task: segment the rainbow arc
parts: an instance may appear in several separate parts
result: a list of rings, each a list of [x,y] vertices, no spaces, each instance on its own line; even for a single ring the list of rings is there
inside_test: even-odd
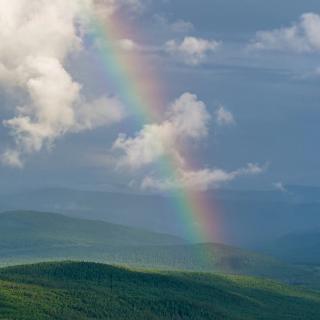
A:
[[[116,89],[116,93],[131,110],[137,115],[142,125],[150,123],[158,122],[161,117],[162,110],[157,106],[160,101],[165,101],[161,95],[162,84],[155,75],[145,74],[143,73],[145,61],[142,61],[141,55],[136,52],[124,53],[119,44],[119,40],[128,38],[128,35],[121,21],[115,16],[110,17],[102,21],[96,16],[92,16],[92,36],[97,40],[100,59],[105,71],[106,75],[113,83]],[[213,216],[213,209],[209,204],[204,194],[196,191],[187,189],[182,186],[172,192],[172,200],[176,211],[185,227],[191,241],[199,243],[209,242],[218,231]],[[173,155],[168,154],[161,161],[162,171],[169,177],[176,178],[179,166],[176,159]]]

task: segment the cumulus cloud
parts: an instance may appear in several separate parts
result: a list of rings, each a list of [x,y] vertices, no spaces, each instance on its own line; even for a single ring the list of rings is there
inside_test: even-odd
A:
[[[269,31],[258,31],[250,47],[262,50],[269,50],[290,51],[299,53],[308,52],[320,52],[320,15],[313,13],[304,13],[297,22],[288,27],[285,27]]]
[[[88,101],[81,92],[82,86],[74,80],[64,66],[66,59],[73,53],[81,49],[82,45],[81,33],[79,27],[85,20],[81,18],[83,10],[94,9],[94,3],[90,0],[72,0],[68,1],[60,0],[51,1],[35,0],[12,0],[8,2],[0,1],[0,86],[14,88],[16,93],[20,92],[25,95],[25,104],[13,107],[14,117],[3,121],[4,126],[8,128],[15,142],[15,146],[5,151],[2,157],[2,161],[9,165],[21,167],[25,156],[34,152],[40,151],[44,146],[51,147],[55,140],[66,133],[89,129],[119,121],[123,115],[121,104],[115,98],[105,97],[92,101]]]
[[[179,144],[191,140],[198,140],[207,135],[210,116],[205,105],[202,101],[198,100],[197,96],[190,93],[185,93],[171,105],[170,110],[167,114],[167,119],[160,123],[146,124],[141,131],[137,133],[135,137],[131,138],[124,135],[120,135],[113,145],[113,150],[121,152],[121,156],[118,160],[118,165],[128,167],[132,169],[136,169],[153,163],[163,156],[168,153],[176,158],[176,160],[182,163],[183,159],[176,147]]]
[[[194,171],[179,169],[176,177],[164,178],[165,179],[157,178],[152,176],[148,176],[144,178],[141,184],[141,188],[144,190],[163,191],[169,191],[173,189],[178,189],[182,188],[192,190],[197,190],[204,191],[209,189],[220,186],[221,184],[229,182],[241,176],[252,175],[256,175],[262,173],[264,169],[256,164],[249,163],[246,167],[233,171],[229,172],[219,169],[203,169]]]
[[[216,51],[221,43],[214,40],[208,40],[200,38],[192,37],[186,37],[180,42],[175,40],[171,40],[166,43],[165,46],[166,51],[172,55],[182,58],[185,63],[192,65],[198,65],[205,61],[208,56],[208,54]]]
[[[190,93],[185,93],[170,105],[170,109],[166,117],[162,122],[145,125],[134,137],[128,137],[125,135],[120,135],[113,145],[113,152],[118,153],[112,164],[116,163],[119,167],[131,170],[144,169],[152,169],[152,165],[161,159],[169,159],[172,167],[172,176],[168,177],[159,177],[152,174],[148,174],[139,182],[134,182],[133,186],[138,187],[144,190],[163,191],[182,188],[198,190],[205,190],[233,180],[241,176],[253,175],[260,174],[265,169],[255,164],[249,163],[246,167],[228,172],[221,169],[193,169],[189,168],[188,164],[180,148],[192,142],[198,142],[207,137],[210,115],[204,102],[200,101],[197,96]]]
[[[229,111],[223,106],[220,106],[216,112],[216,119],[218,124],[222,126],[226,125],[228,125],[226,126],[235,124],[235,120],[233,114]]]

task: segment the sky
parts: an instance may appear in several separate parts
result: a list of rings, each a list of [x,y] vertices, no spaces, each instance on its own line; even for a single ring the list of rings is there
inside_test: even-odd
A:
[[[320,110],[320,2],[312,0],[297,1],[229,0],[70,0],[67,5],[63,0],[51,2],[40,0],[0,0],[0,190],[57,186],[138,192],[167,192],[179,188],[203,191],[216,188],[259,189],[277,189],[282,192],[285,185],[319,185],[320,175],[318,168],[320,157],[318,146]]]

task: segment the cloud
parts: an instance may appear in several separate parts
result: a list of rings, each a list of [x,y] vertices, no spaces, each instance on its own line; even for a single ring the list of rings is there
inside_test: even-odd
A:
[[[198,65],[205,61],[208,56],[208,54],[216,51],[221,43],[214,40],[208,40],[200,38],[192,37],[186,37],[180,42],[173,40],[166,42],[165,46],[165,50],[172,55],[183,59],[184,62],[191,65]]]
[[[287,190],[282,182],[275,182],[274,184],[273,182],[273,187],[277,190],[283,192],[287,192]]]
[[[290,26],[270,31],[261,31],[257,32],[255,39],[252,41],[251,48],[262,50],[269,50],[288,51],[300,53],[309,52],[320,52],[320,15],[313,13],[304,13],[297,22]]]
[[[208,124],[210,117],[205,104],[197,98],[197,96],[190,93],[184,93],[181,97],[176,100],[171,106],[166,118],[163,122],[150,124],[145,125],[141,131],[137,133],[135,137],[131,138],[124,135],[120,135],[113,145],[113,150],[121,153],[120,157],[117,161],[119,166],[124,166],[132,169],[136,169],[153,163],[166,154],[173,155],[177,161],[183,162],[183,158],[177,149],[177,145],[194,140],[198,140],[207,135],[208,131]]]
[[[20,158],[20,153],[15,150],[10,150],[10,149],[5,151],[2,157],[2,163],[3,163],[12,167],[21,168],[23,168],[23,164]]]
[[[113,151],[117,154],[112,160],[112,165],[116,164],[118,168],[136,171],[147,172],[155,164],[161,159],[165,161],[169,160],[168,164],[172,170],[172,177],[158,177],[153,174],[146,174],[142,181],[132,183],[130,187],[138,187],[144,190],[163,191],[182,188],[197,190],[206,190],[210,188],[219,186],[220,184],[229,182],[241,176],[256,175],[266,170],[256,164],[249,163],[246,167],[228,172],[221,169],[191,169],[188,164],[181,149],[185,146],[191,143],[198,142],[207,137],[208,133],[208,126],[211,117],[204,102],[200,101],[197,96],[190,93],[185,93],[172,103],[165,119],[159,123],[153,123],[145,125],[134,137],[128,137],[125,135],[120,135],[113,145]],[[110,157],[106,160],[110,163]]]
[[[63,67],[68,56],[82,49],[81,29],[80,25],[86,21],[82,19],[83,7],[93,8],[93,2],[89,0],[72,0],[68,1],[60,0],[51,1],[31,0],[13,0],[9,2],[0,2],[0,86],[13,89],[14,95],[23,94],[25,103],[23,105],[13,106],[13,117],[3,121],[3,125],[8,128],[16,146],[6,150],[2,156],[2,161],[9,165],[21,167],[24,157],[40,150],[44,147],[50,148],[56,139],[69,132],[76,132],[89,129],[119,121],[123,115],[121,104],[115,98],[103,97],[93,101],[89,101],[83,96],[81,84],[73,80],[71,74]]]
[[[129,39],[120,39],[118,42],[119,47],[123,50],[126,51],[132,51],[139,48],[139,47],[133,40]]]
[[[102,18],[107,18],[111,15],[118,11],[125,9],[125,10],[129,10],[134,13],[140,13],[145,10],[146,6],[149,1],[144,0],[91,0],[90,2],[95,6],[95,10],[98,15]]]
[[[217,123],[221,126],[228,125],[226,126],[235,124],[235,120],[233,115],[230,111],[226,110],[224,106],[220,106],[216,112],[216,117]]]
[[[174,178],[171,177],[162,179],[156,178],[152,176],[148,176],[144,178],[141,184],[141,188],[144,190],[148,190],[159,191],[163,192],[182,188],[192,190],[204,191],[212,188],[217,187],[224,183],[230,182],[240,176],[255,175],[262,173],[265,169],[255,164],[249,163],[246,167],[233,171],[229,172],[219,169],[204,169],[192,171],[185,170],[179,169],[176,177]]]
[[[104,96],[90,102],[84,102],[77,107],[75,123],[73,131],[78,132],[76,131],[91,130],[97,128],[97,127],[108,126],[114,123],[120,122],[125,116],[125,113],[122,104],[118,98],[114,97],[108,97]]]
[[[194,26],[191,22],[180,19],[173,22],[171,22],[164,16],[159,14],[155,14],[153,17],[154,22],[156,25],[157,30],[162,29],[163,29],[167,32],[182,33],[188,33],[186,32],[194,31],[195,27]]]
[[[148,0],[115,0],[114,2],[117,4],[118,8],[125,7],[127,7],[136,12],[140,12],[144,10],[145,9],[148,2]]]

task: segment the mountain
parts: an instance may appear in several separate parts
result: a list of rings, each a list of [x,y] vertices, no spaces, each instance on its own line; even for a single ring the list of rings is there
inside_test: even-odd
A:
[[[288,262],[298,264],[303,264],[320,265],[320,229],[315,229],[307,231],[291,233],[286,235],[279,238],[270,245],[265,251],[265,252]]]
[[[208,202],[207,207],[212,207],[212,220],[218,222],[219,235],[213,234],[211,242],[222,242],[232,245],[255,249],[284,235],[293,232],[320,226],[320,207],[319,188],[286,186],[286,191],[264,191],[210,190],[204,194]],[[59,212],[66,215],[79,218],[101,220],[112,223],[147,229],[156,232],[175,234],[185,239],[188,235],[187,230],[198,228],[196,219],[187,229],[181,217],[184,213],[177,207],[175,199],[169,195],[149,194],[132,194],[126,193],[91,191],[51,188],[22,192],[14,194],[10,194],[0,197],[0,209],[7,210],[31,210],[51,212]]]
[[[226,245],[214,243],[202,244],[190,244],[181,239],[171,235],[159,234],[133,228],[110,224],[105,222],[79,219],[67,217],[59,214],[39,212],[18,211],[20,212],[8,212],[0,214],[0,265],[8,265],[35,262],[59,260],[77,260],[126,265],[135,267],[168,270],[184,270],[259,276],[280,280],[285,282],[320,288],[320,272],[315,268],[293,267],[274,258]]]
[[[74,251],[69,253],[69,258],[76,260],[83,259],[81,260],[123,265],[127,265],[133,267],[162,270],[182,270],[189,271],[219,273],[237,275],[244,275],[255,276],[278,280],[288,284],[298,285],[316,289],[320,289],[320,269],[316,266],[299,266],[290,264],[269,256],[226,245],[214,243],[206,244],[193,244],[166,246],[123,247],[113,248],[101,248],[96,251],[93,247],[90,251],[78,253]]]
[[[129,194],[125,193],[75,190],[60,188],[51,188],[8,194],[0,197],[0,210],[25,210],[51,212],[59,212],[74,217],[95,220],[101,220],[112,223],[131,226],[139,228],[143,228],[157,232],[176,234],[182,234],[181,220],[175,212],[174,206],[170,198],[160,195]]]
[[[60,214],[26,211],[14,211],[0,214],[0,252],[11,254],[16,251],[23,251],[35,254],[42,250],[62,250],[62,248],[70,248],[100,246],[132,246],[181,244],[186,242],[180,238],[165,234],[156,233],[130,227],[121,226],[100,221],[95,221],[71,218]]]
[[[320,294],[283,285],[276,282],[255,278],[194,273],[137,271],[100,264],[63,262],[65,263],[48,263],[0,269],[0,295],[1,299],[0,318],[10,320],[49,320],[53,319],[66,320],[72,319],[87,320],[91,319],[132,320],[150,319],[157,320],[177,319],[192,320],[246,320],[250,319],[315,320],[320,319]]]

